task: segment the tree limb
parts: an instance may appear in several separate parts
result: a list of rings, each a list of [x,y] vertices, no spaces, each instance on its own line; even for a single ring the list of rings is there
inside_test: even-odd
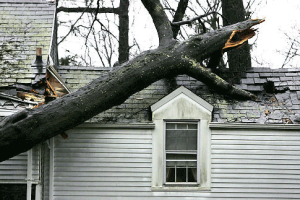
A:
[[[177,9],[175,13],[174,18],[172,23],[177,22],[182,20],[188,5],[189,0],[180,0],[180,2],[178,4]],[[173,37],[175,40],[177,36],[180,29],[180,26],[172,26],[173,36]]]
[[[98,11],[97,12],[97,8],[87,7],[80,7],[72,8],[62,7],[58,7],[57,10],[57,12],[61,12],[76,13],[82,12],[89,13],[110,13],[119,14],[119,8],[110,8],[102,7],[98,9]]]
[[[171,25],[165,12],[164,11],[162,6],[159,0],[141,0],[143,4],[148,11],[151,16],[156,29],[158,34],[159,40],[159,46],[164,46],[169,45],[172,40],[174,44],[173,35]]]
[[[0,151],[6,153],[0,154],[0,162],[27,150],[31,149],[34,145],[51,138],[84,122],[97,114],[102,112],[112,107],[120,104],[133,94],[141,90],[156,81],[166,77],[182,74],[187,74],[205,83],[219,92],[228,94],[235,98],[251,99],[256,97],[250,93],[232,86],[222,79],[199,65],[197,61],[210,57],[214,52],[223,50],[224,52],[234,47],[224,48],[225,45],[237,31],[249,31],[252,26],[260,23],[264,20],[257,19],[244,21],[224,28],[201,35],[194,36],[183,42],[176,42],[167,46],[143,53],[119,67],[113,71],[96,79],[87,85],[74,92],[40,107],[33,109],[26,109],[8,117],[0,123]],[[236,39],[236,48],[241,44]]]
[[[214,11],[207,13],[203,15],[198,16],[189,20],[176,22],[172,22],[171,25],[174,26],[180,26],[186,24],[190,24],[194,21],[196,21],[202,18],[212,14],[216,14],[220,15],[223,19],[227,20],[223,15],[215,11]]]

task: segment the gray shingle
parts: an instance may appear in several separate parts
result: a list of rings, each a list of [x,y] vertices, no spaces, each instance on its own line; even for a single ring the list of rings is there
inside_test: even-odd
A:
[[[246,77],[252,78],[257,77],[255,78],[259,77],[259,73],[248,73],[247,72]]]
[[[276,78],[272,77],[271,78],[267,78],[267,81],[278,82],[280,81],[280,78]]]
[[[272,73],[260,73],[260,75],[259,73],[260,77],[272,77]]]
[[[263,90],[263,86],[257,85],[248,85],[247,88],[248,91],[262,91]]]
[[[294,80],[293,77],[280,77],[280,81],[290,81]]]
[[[254,79],[252,78],[248,78],[246,79],[242,79],[241,82],[243,84],[254,84]]]
[[[262,84],[268,81],[267,80],[266,78],[254,78],[254,83],[257,84]]]

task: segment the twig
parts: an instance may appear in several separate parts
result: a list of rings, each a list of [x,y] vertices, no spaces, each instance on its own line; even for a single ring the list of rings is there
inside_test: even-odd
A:
[[[221,17],[227,21],[228,24],[228,20],[221,14],[215,11],[213,11],[208,13],[207,13],[203,15],[201,15],[197,17],[193,18],[189,20],[177,22],[172,22],[171,25],[174,26],[180,26],[186,24],[190,24],[194,21],[198,20],[209,15],[213,14],[217,14],[221,16]]]
[[[85,46],[87,43],[88,37],[96,20],[97,20],[97,15],[99,11],[100,5],[99,1],[101,0],[97,0],[97,7],[95,13],[95,17],[91,25],[91,27],[86,37]]]

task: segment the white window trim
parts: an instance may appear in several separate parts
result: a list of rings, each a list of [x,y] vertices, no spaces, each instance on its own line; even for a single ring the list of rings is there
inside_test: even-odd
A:
[[[153,130],[152,165],[152,191],[210,191],[211,185],[211,137],[211,131],[209,128],[209,124],[211,120],[211,114],[213,107],[195,94],[183,87],[181,87],[176,90],[152,106],[153,122],[155,125],[155,129]],[[198,146],[200,147],[197,152],[200,158],[201,159],[197,159],[197,163],[200,169],[200,184],[198,185],[189,187],[185,186],[175,186],[177,187],[169,186],[164,184],[164,149],[165,133],[164,122],[165,120],[180,121],[199,121],[199,133]],[[185,111],[190,110],[190,113]],[[171,112],[175,110],[176,112]]]

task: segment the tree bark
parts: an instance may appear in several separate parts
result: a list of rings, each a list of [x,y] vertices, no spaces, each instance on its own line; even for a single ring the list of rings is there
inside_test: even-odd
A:
[[[262,22],[264,20],[248,20],[202,35],[194,36],[187,40],[182,42],[175,42],[158,48],[158,49],[145,52],[117,68],[106,76],[102,76],[85,86],[74,92],[40,107],[33,109],[27,109],[6,118],[0,124],[0,151],[5,153],[0,154],[0,162],[30,149],[35,145],[80,124],[99,113],[120,104],[133,94],[148,86],[152,83],[165,77],[174,76],[181,74],[186,74],[199,80],[206,84],[220,93],[229,95],[236,98],[247,99],[256,98],[251,93],[241,90],[229,84],[221,78],[202,67],[198,62],[209,57],[216,51],[226,51],[241,45],[241,41],[233,40],[229,40],[236,34],[247,32],[254,32],[251,27]],[[244,34],[240,34],[238,38],[246,40],[248,38],[243,38]]]
[[[173,23],[175,22],[182,21],[184,15],[188,5],[188,2],[190,1],[186,0],[180,0],[178,4],[177,9],[174,16]],[[172,26],[173,36],[173,37],[175,40],[177,36],[179,31],[180,31],[180,26]]]
[[[240,49],[235,49],[227,53],[228,57],[229,67],[230,71],[234,73],[235,75],[233,76],[235,76],[240,72],[245,72],[246,70],[251,68],[251,61],[250,48],[247,41],[242,47],[238,48]],[[223,23],[225,26],[228,25],[240,22],[245,20],[245,12],[243,2],[242,0],[222,0],[222,10],[223,16],[229,21],[227,21],[223,19]]]
[[[121,63],[122,63],[129,60],[129,17],[128,12],[129,4],[129,0],[122,0],[120,1],[119,12],[119,55],[118,62]]]

